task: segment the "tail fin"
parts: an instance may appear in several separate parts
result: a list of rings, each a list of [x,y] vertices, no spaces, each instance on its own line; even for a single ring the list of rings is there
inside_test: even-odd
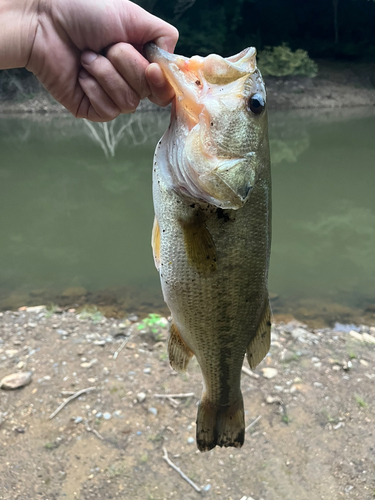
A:
[[[199,451],[207,451],[213,448],[217,445],[227,447],[231,446],[236,447],[241,447],[244,442],[245,429],[243,399],[241,394],[240,399],[235,403],[229,406],[219,406],[214,404],[203,396],[198,408],[196,438]]]

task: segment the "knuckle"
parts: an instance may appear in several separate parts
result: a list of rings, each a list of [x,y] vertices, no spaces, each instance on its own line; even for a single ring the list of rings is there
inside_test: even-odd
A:
[[[114,45],[108,50],[106,55],[109,60],[114,64],[123,62],[126,58],[129,53],[130,47],[130,45],[126,43],[121,42]]]
[[[140,101],[140,97],[134,92],[132,91],[128,91],[127,93],[123,95],[123,98],[121,98],[121,102],[117,103],[121,111],[121,113],[128,113],[134,111],[138,106]]]

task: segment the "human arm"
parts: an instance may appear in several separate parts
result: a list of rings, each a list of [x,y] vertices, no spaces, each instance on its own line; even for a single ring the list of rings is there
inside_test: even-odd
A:
[[[94,121],[107,121],[122,113],[134,111],[141,99],[146,97],[160,105],[166,105],[173,98],[173,92],[163,75],[158,65],[148,63],[141,53],[143,45],[151,40],[167,50],[173,51],[179,34],[174,27],[147,12],[129,0],[30,0],[0,0],[0,68],[24,66],[34,73],[51,95],[76,116],[88,118]]]

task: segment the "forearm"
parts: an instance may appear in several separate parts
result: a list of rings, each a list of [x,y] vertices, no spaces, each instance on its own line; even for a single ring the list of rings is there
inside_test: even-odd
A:
[[[26,66],[30,55],[37,27],[38,0],[0,0],[0,69],[16,68]]]

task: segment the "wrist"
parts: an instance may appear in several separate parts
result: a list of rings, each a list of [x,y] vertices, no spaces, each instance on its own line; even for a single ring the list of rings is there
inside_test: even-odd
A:
[[[0,69],[19,68],[27,65],[30,55],[38,24],[38,8],[39,0],[0,0]]]

